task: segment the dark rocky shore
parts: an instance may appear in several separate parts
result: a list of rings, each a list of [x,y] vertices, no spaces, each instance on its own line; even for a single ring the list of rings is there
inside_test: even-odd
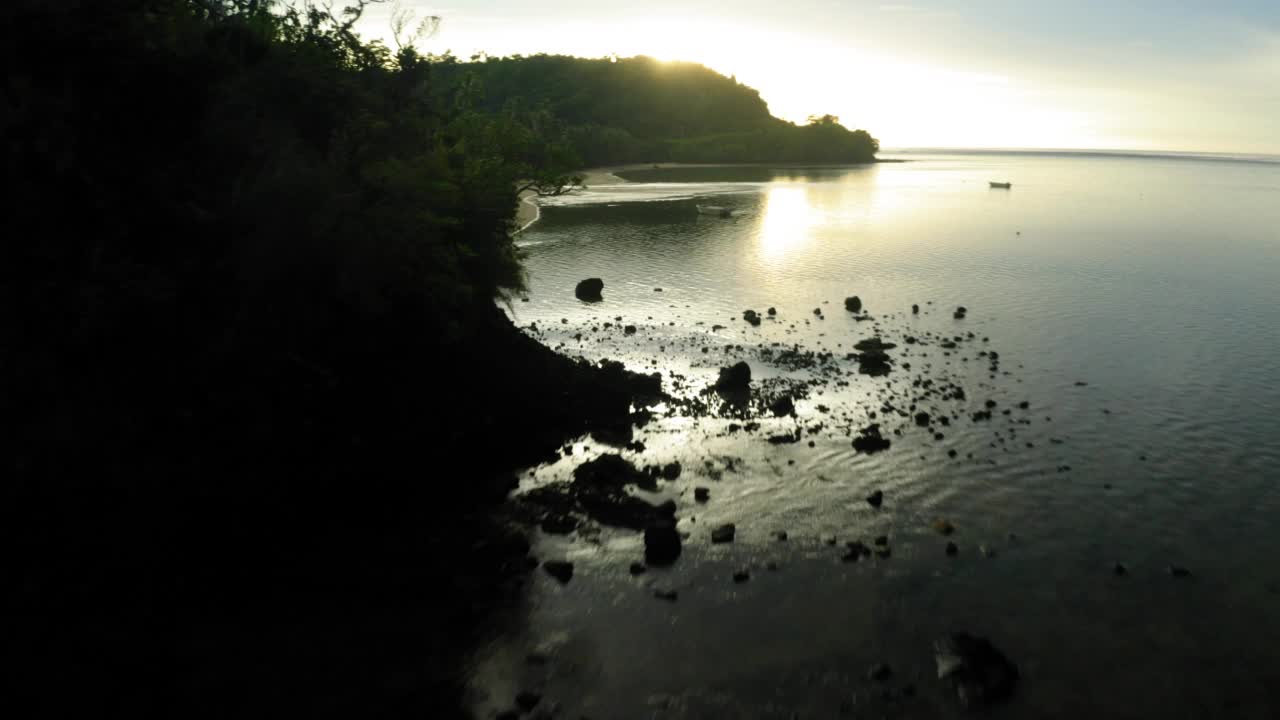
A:
[[[636,396],[657,391],[655,378],[571,360],[519,332],[496,307],[488,306],[470,318],[463,336],[406,338],[399,326],[334,326],[350,349],[330,368],[309,368],[263,356],[232,374],[207,381],[208,395],[166,424],[112,428],[108,390],[83,401],[86,430],[57,436],[37,420],[23,429],[30,441],[16,458],[9,506],[28,510],[10,526],[23,540],[13,644],[27,654],[19,679],[37,693],[54,677],[76,686],[76,697],[53,695],[49,707],[79,707],[85,697],[102,698],[102,709],[145,716],[224,717],[246,708],[281,715],[364,717],[462,716],[458,679],[465,650],[502,626],[502,613],[518,605],[518,588],[533,567],[527,533],[510,524],[499,507],[514,484],[514,471],[546,459],[573,436],[627,429]],[[136,406],[168,408],[170,396],[134,396]],[[69,656],[77,659],[70,670],[53,673]]]

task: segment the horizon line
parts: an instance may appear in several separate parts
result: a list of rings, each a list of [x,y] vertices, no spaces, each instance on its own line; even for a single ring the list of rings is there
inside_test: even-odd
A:
[[[991,147],[983,146],[975,147],[953,146],[903,146],[899,147],[881,147],[877,154],[922,152],[941,153],[996,154],[1056,154],[1101,155],[1120,157],[1174,158],[1187,159],[1220,159],[1266,163],[1280,163],[1280,154],[1275,153],[1253,152],[1162,150],[1090,148],[1020,147]]]

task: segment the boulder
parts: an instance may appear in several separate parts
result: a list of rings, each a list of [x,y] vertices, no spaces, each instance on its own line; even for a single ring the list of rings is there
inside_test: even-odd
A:
[[[749,365],[745,362],[741,361],[729,367],[721,369],[715,385],[715,389],[727,391],[743,390],[748,388],[751,380],[751,371]]]
[[[749,309],[743,312],[744,320],[753,326],[759,326],[761,323],[761,318],[757,312]]]
[[[541,695],[535,692],[529,691],[521,691],[516,698],[516,704],[526,713],[530,712],[538,705],[541,700]]]
[[[695,500],[698,502],[705,502],[709,500],[709,488],[700,486],[695,488],[694,492]]]
[[[862,309],[862,302],[858,296],[852,296],[846,298],[844,302],[847,311],[855,313],[859,313]]]
[[[728,543],[734,541],[736,532],[735,524],[729,523],[713,529],[711,535],[712,543]]]
[[[597,302],[602,301],[602,291],[604,284],[601,278],[589,278],[581,281],[576,285],[574,293],[577,299],[587,302]]]
[[[645,529],[644,535],[645,549],[645,560],[647,564],[655,566],[665,566],[673,564],[680,555],[682,548],[680,536],[676,529],[674,520],[656,521]]]
[[[986,639],[959,632],[935,642],[935,655],[939,678],[949,680],[957,693],[961,705],[966,708],[977,708],[1005,700],[1011,696],[1019,680],[1019,672],[1016,666]]]
[[[783,395],[772,401],[769,408],[774,415],[779,417],[793,415],[795,414],[795,407],[792,398],[788,395]]]
[[[573,575],[573,564],[566,561],[548,561],[543,564],[543,569],[551,576],[563,584],[568,583]]]
[[[891,444],[889,440],[881,435],[879,424],[873,423],[860,431],[859,436],[855,438],[852,442],[853,447],[858,451],[866,454],[870,454],[888,449]]]
[[[878,508],[881,507],[883,500],[883,492],[878,489],[866,498],[866,502],[874,508]]]

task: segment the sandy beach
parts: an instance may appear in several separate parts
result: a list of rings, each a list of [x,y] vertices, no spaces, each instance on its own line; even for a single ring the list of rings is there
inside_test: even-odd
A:
[[[658,167],[652,164],[635,164],[628,165],[594,168],[590,168],[583,171],[584,187],[624,183],[624,180],[612,173],[622,170]],[[521,232],[537,221],[540,217],[540,211],[537,201],[537,194],[530,189],[520,194],[519,205],[516,218],[518,228],[517,233]]]

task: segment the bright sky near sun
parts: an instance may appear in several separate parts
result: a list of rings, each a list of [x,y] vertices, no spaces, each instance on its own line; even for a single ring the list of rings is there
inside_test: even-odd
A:
[[[1280,154],[1280,0],[1078,0],[1052,3],[1035,0],[903,0],[894,3],[857,0],[651,0],[643,4],[577,0],[444,0],[399,0],[405,8],[444,18],[438,34],[418,45],[425,52],[451,51],[464,58],[481,51],[494,55],[549,53],[591,57],[644,55],[702,63],[759,90],[775,115],[800,122],[812,114],[835,113],[848,127],[868,129],[887,148],[923,147],[1084,148]],[[390,4],[370,7],[359,28],[366,38],[389,37]]]

